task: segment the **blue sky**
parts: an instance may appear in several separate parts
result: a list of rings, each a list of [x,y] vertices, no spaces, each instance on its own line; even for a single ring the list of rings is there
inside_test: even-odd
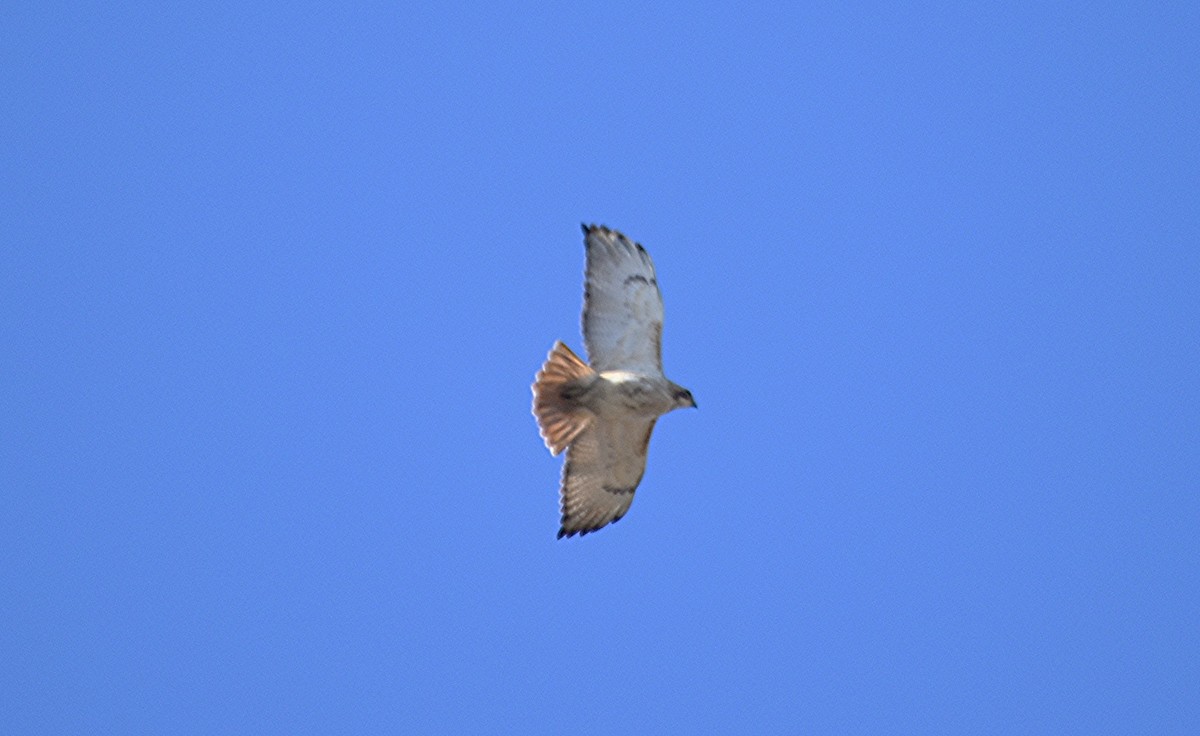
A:
[[[0,559],[0,731],[7,733],[1197,733],[1200,729],[1200,298],[1200,34],[1195,3],[690,5],[240,4],[24,4],[1,12],[0,217]],[[581,221],[609,224],[643,243],[655,258],[666,301],[665,368],[703,407],[659,421],[645,478],[628,518],[596,535],[556,542],[558,465],[536,436],[528,385],[554,339],[580,349]]]

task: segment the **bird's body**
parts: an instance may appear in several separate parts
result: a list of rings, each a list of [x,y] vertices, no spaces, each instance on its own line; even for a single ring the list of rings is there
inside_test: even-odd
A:
[[[568,450],[562,478],[562,524],[558,537],[587,534],[621,518],[627,512],[644,471],[650,435],[658,417],[676,408],[695,405],[691,393],[664,377],[661,366],[662,302],[652,261],[644,249],[621,234],[604,227],[584,225],[587,258],[583,328],[591,365],[585,363],[561,342],[556,343],[533,385],[533,409],[542,436],[553,455]]]
[[[676,407],[670,383],[660,376],[651,376],[621,371],[607,371],[599,374],[578,397],[578,404],[599,417],[614,419],[623,419],[632,416],[654,419]]]

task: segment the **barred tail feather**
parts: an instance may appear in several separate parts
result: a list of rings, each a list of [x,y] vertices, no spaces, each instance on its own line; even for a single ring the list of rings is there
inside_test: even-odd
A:
[[[597,374],[562,342],[556,342],[549,354],[546,362],[536,376],[533,386],[533,413],[538,422],[540,433],[552,455],[557,455],[567,448],[590,423],[592,414],[577,404],[563,389],[585,387]]]

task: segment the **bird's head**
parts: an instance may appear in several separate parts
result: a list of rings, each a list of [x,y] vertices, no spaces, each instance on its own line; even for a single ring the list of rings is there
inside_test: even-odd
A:
[[[682,387],[672,383],[671,385],[674,408],[698,408],[696,403],[690,391]]]

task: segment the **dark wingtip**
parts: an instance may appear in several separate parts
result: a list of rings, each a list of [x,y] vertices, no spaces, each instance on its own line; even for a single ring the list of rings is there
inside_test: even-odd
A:
[[[581,222],[581,227],[584,234],[589,234],[591,230],[594,226],[589,225],[585,222]]]
[[[568,530],[565,526],[561,527],[557,534],[557,539],[568,538],[576,536],[582,537],[599,530],[608,524],[617,521],[623,517],[618,517],[610,522],[593,527],[588,528]]]

